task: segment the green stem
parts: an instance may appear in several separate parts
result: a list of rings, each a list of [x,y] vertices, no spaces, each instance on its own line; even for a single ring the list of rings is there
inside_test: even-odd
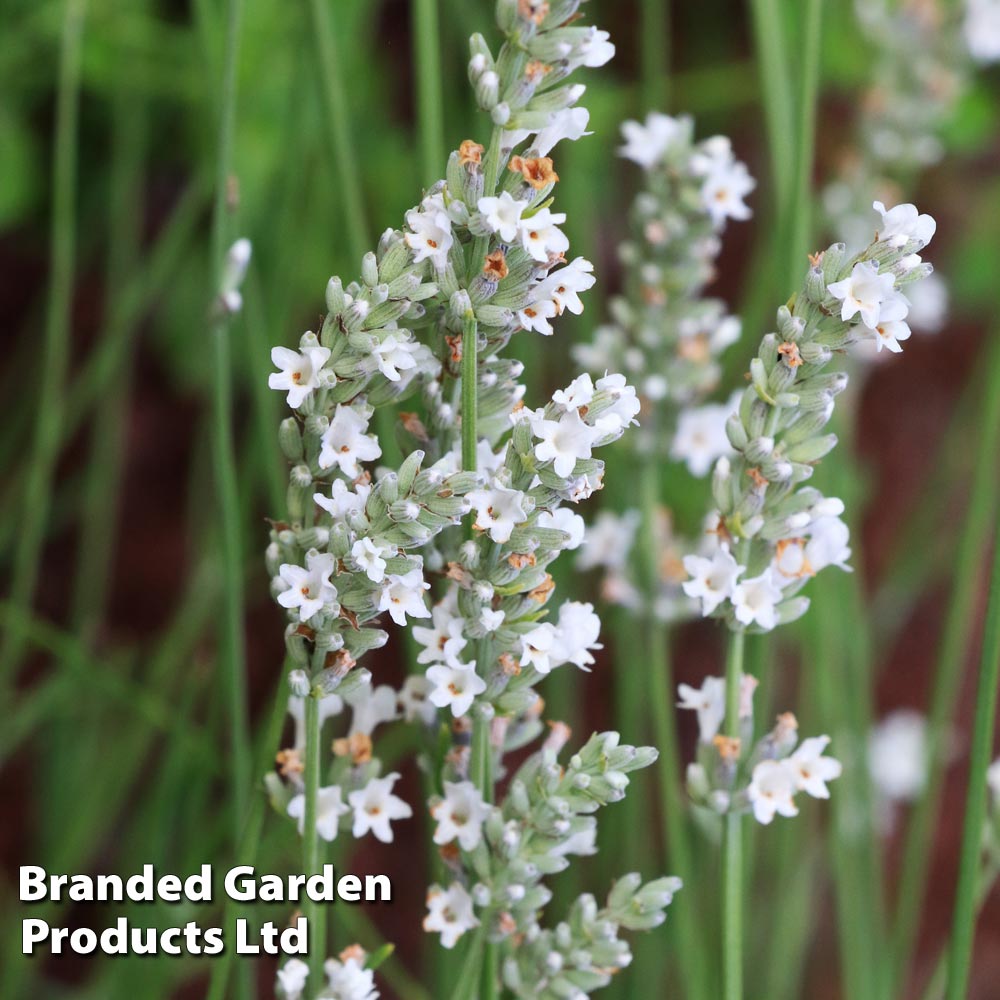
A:
[[[478,421],[478,329],[475,315],[470,308],[464,319],[462,347],[461,406],[462,466],[465,471],[477,471]],[[486,801],[493,802],[494,786],[490,737],[491,722],[477,713],[474,717],[470,761],[470,778]],[[482,965],[478,966],[477,979],[481,980],[482,991],[471,995],[487,1000],[495,995],[497,959],[496,945],[480,935],[469,941],[469,949],[482,950]],[[483,661],[479,669],[485,669],[486,665]]]
[[[805,0],[804,11],[805,24],[803,44],[801,48],[801,69],[798,89],[799,107],[796,167],[794,185],[793,206],[790,219],[789,260],[786,274],[791,281],[796,281],[802,272],[811,232],[812,205],[811,184],[814,161],[817,105],[821,60],[821,45],[823,0]]]
[[[260,734],[255,757],[255,774],[263,774],[272,764],[281,736],[281,732],[286,713],[286,678],[288,667],[287,662],[272,701],[271,715]],[[240,865],[254,865],[260,851],[264,824],[269,807],[263,790],[259,790],[251,802],[248,818],[243,831],[238,856]],[[207,1000],[225,1000],[233,964],[236,958],[234,949],[229,948],[213,963]],[[235,924],[239,911],[238,905],[232,899],[227,899],[222,921],[230,940],[235,933]]]
[[[642,78],[644,104],[647,110],[666,110],[669,82],[670,21],[669,16],[669,0],[642,0],[640,34]]]
[[[462,466],[465,471],[477,471],[478,420],[478,328],[475,314],[470,310],[464,318],[462,345],[461,427],[462,445]]]
[[[52,171],[53,206],[50,224],[50,252],[51,266],[43,354],[38,373],[38,405],[23,501],[23,515],[17,537],[10,594],[11,602],[24,613],[30,611],[36,588],[52,490],[52,483],[63,430],[64,387],[68,362],[76,236],[77,150],[82,39],[87,0],[67,0],[62,29]],[[24,643],[8,631],[0,648],[0,689],[6,688],[17,669]]]
[[[722,909],[723,931],[723,1000],[743,1000],[743,891],[742,816],[733,811],[725,817],[723,848],[723,892]],[[726,705],[725,734],[734,739],[740,739],[739,705],[745,643],[745,634],[741,631],[731,633],[726,666]]]
[[[437,0],[413,0],[413,15],[414,52],[416,67],[416,91],[418,132],[420,140],[423,184],[429,185],[440,176],[440,164],[444,149],[444,129],[442,108],[441,57],[438,41],[440,32]]]
[[[303,843],[303,873],[310,876],[321,872],[320,846],[317,825],[317,810],[320,779],[320,747],[319,698],[317,693],[310,692],[305,701],[305,797]],[[305,900],[301,909],[308,925],[308,962],[310,969],[310,983],[321,982],[325,957],[325,910],[312,900]]]
[[[335,40],[330,18],[329,5],[325,0],[309,0],[313,29],[313,35],[323,86],[322,93],[337,174],[337,183],[343,194],[343,203],[347,226],[347,238],[355,261],[359,262],[366,251],[368,228],[360,180],[361,176],[349,125],[347,103],[340,73]]]
[[[240,534],[240,506],[231,422],[232,398],[232,372],[227,315],[219,306],[211,331],[213,352],[212,445],[224,581],[224,610],[220,645],[226,698],[229,710],[231,789],[233,797],[233,847],[238,847],[250,794],[251,760],[245,667],[243,563]],[[212,232],[212,261],[217,273],[214,288],[219,289],[228,245],[228,192],[231,174],[242,0],[227,0],[223,79],[219,107],[215,192]]]
[[[996,541],[984,632],[972,739],[968,788],[963,836],[949,956],[947,1000],[962,1000],[966,997],[973,949],[976,885],[980,862],[981,841],[987,801],[986,775],[992,752],[998,686],[1000,682],[1000,535]]]
[[[640,727],[635,736],[640,739],[645,721],[651,712],[659,756],[658,767],[663,827],[665,835],[664,858],[668,871],[692,887],[694,874],[686,817],[686,801],[681,780],[681,758],[676,724],[675,697],[667,626],[656,618],[653,608],[660,585],[656,524],[660,503],[660,469],[654,462],[644,462],[641,467],[638,482],[642,517],[639,558],[642,586],[650,610],[640,632],[646,643],[638,643],[647,668],[643,671],[625,670],[616,677],[616,687],[620,693],[618,726]],[[678,901],[673,917],[677,927],[677,947],[674,953],[686,988],[685,995],[691,1000],[707,996],[707,972],[703,959],[694,893],[685,893]],[[648,827],[650,818],[640,795],[626,797],[621,814],[625,827],[621,836],[629,837],[629,830]],[[640,867],[647,861],[642,843],[636,845],[635,861]],[[628,620],[625,628],[634,635],[636,631],[634,620]],[[625,635],[627,645],[631,636]]]
[[[1000,859],[992,859],[987,861],[980,873],[976,891],[975,908],[978,915],[991,892],[1000,874]],[[923,994],[923,1000],[942,1000],[945,992],[948,967],[948,953],[946,949],[939,957]]]
[[[1000,449],[1000,338],[996,341],[985,366],[991,374],[977,425],[980,436],[980,459],[976,468],[954,568],[952,591],[938,652],[927,727],[928,780],[922,796],[913,807],[903,849],[893,948],[895,980],[900,988],[912,958],[927,882],[927,859],[940,802],[947,763],[946,746],[968,652],[969,628],[979,591],[979,567],[986,551],[999,488],[994,457]]]
[[[783,222],[787,218],[792,194],[792,167],[796,162],[793,131],[794,113],[790,75],[787,59],[788,47],[785,26],[785,15],[779,0],[751,0],[755,43],[758,67],[764,99],[764,110],[767,127],[770,167],[774,181],[779,220]]]

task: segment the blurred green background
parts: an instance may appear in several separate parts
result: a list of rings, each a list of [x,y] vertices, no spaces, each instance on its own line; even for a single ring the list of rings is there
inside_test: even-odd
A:
[[[172,873],[234,864],[226,681],[217,666],[224,591],[210,436],[213,355],[206,334],[212,293],[211,215],[225,15],[220,0],[90,0],[82,26],[79,121],[74,143],[76,257],[67,266],[65,232],[53,239],[53,162],[61,33],[76,0],[0,0],[0,307],[5,337],[0,535],[3,722],[0,731],[3,881],[0,995],[5,998],[209,996],[209,960],[21,957],[16,865],[33,862],[59,872],[132,872],[148,861]],[[355,276],[361,256],[436,177],[424,165],[489,127],[474,107],[465,78],[468,35],[478,30],[494,41],[492,5],[482,0],[438,0],[444,146],[428,150],[418,128],[412,3],[371,0],[290,0],[245,5],[228,227],[254,244],[243,313],[232,323],[233,402],[246,593],[247,679],[257,755],[264,769],[275,749],[266,732],[283,666],[282,617],[267,598],[265,515],[283,512],[286,471],[275,437],[283,400],[266,388],[270,346],[291,343],[318,320],[329,275]],[[942,333],[908,342],[904,357],[869,374],[856,398],[856,457],[824,473],[863,512],[853,580],[816,581],[812,594],[834,618],[815,612],[791,638],[753,652],[782,701],[828,729],[822,683],[796,665],[802,635],[830,643],[856,608],[867,622],[863,665],[839,682],[864,685],[869,710],[924,705],[979,439],[980,404],[994,325],[1000,217],[1000,76],[979,74],[947,127],[948,157],[909,193],[941,223],[931,256],[951,285],[952,317]],[[746,345],[794,286],[766,263],[773,200],[749,13],[737,0],[670,4],[669,80],[650,76],[649,4],[592,0],[587,19],[610,31],[619,56],[586,80],[593,136],[557,149],[559,208],[575,251],[594,260],[600,280],[582,317],[564,316],[553,340],[518,338],[513,349],[527,364],[530,400],[566,381],[571,343],[590,335],[620,277],[615,256],[638,173],[615,157],[619,122],[657,105],[695,115],[700,135],[725,132],[759,179],[753,222],[728,232],[715,293],[750,308]],[[843,870],[811,836],[827,820],[812,808],[798,826],[759,834],[752,931],[767,948],[778,927],[803,939],[784,987],[789,996],[843,997],[831,873]],[[411,843],[341,859],[356,871],[395,874],[398,900],[387,908],[334,913],[335,941],[396,942],[397,954],[384,968],[383,995],[420,999],[438,955],[419,929],[426,879],[419,865],[428,824],[417,808]],[[850,5],[830,3],[824,23],[816,187],[831,175],[851,139],[858,94],[870,80],[872,53],[859,43]],[[959,739],[938,835],[920,950],[925,974],[946,929],[959,832],[963,747]],[[554,676],[543,694],[583,737],[590,726],[615,724],[611,641],[594,675]],[[659,871],[652,837],[636,836],[621,822],[605,831],[602,852],[559,887],[600,890],[613,870]],[[685,627],[674,646],[677,679],[697,681],[720,666],[716,629]],[[255,862],[264,871],[294,871],[298,852],[288,826],[262,815]],[[975,996],[989,997],[1000,974],[1000,906],[995,898],[983,914]],[[66,906],[31,911],[60,925],[98,926],[128,909]],[[222,922],[220,912],[132,906],[137,925]],[[636,820],[657,826],[655,775],[638,777]],[[604,504],[628,503],[627,473],[611,457]],[[391,646],[370,663],[378,679],[402,677],[402,651]],[[242,959],[239,972],[272,996],[273,965]],[[604,996],[667,996],[669,982],[650,992],[626,973]],[[672,499],[690,515],[702,509],[704,494],[684,487]],[[637,946],[637,958],[669,945],[669,925]],[[882,852],[890,895],[898,862],[898,837]],[[764,959],[750,970],[751,996],[771,982]],[[711,907],[714,873],[706,860],[703,887],[690,886]],[[729,354],[735,380],[748,349],[738,345]],[[866,719],[838,720],[861,741]],[[795,4],[778,4],[796,39]],[[561,585],[586,592],[565,565]],[[273,906],[257,916],[284,921],[286,910]],[[650,732],[627,731],[629,741],[651,740]],[[970,689],[958,716],[969,717]]]

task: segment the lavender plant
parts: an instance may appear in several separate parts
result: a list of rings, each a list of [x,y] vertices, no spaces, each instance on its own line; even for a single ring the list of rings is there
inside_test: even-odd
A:
[[[577,104],[585,88],[566,80],[580,66],[602,66],[614,52],[605,32],[575,23],[580,1],[499,0],[496,20],[506,39],[496,56],[478,34],[470,40],[469,76],[478,102],[494,123],[488,145],[468,139],[450,157],[445,175],[363,261],[360,281],[330,280],[322,329],[304,334],[297,351],[276,347],[270,387],[284,392],[294,413],[281,424],[280,443],[291,464],[287,520],[273,524],[267,560],[275,600],[286,610],[296,744],[279,753],[279,774],[268,778],[273,803],[300,825],[306,871],[317,870],[320,839],[331,841],[345,828],[389,842],[413,808],[395,793],[398,772],[385,773],[372,736],[377,726],[403,715],[427,734],[425,758],[435,792],[430,805],[449,882],[430,887],[426,925],[448,949],[475,928],[456,996],[494,996],[501,981],[521,997],[588,995],[631,957],[617,931],[657,926],[679,883],[668,878],[642,886],[635,875],[619,881],[601,910],[585,895],[562,922],[547,931],[540,921],[550,894],[542,879],[594,849],[596,809],[623,797],[630,771],[654,761],[655,750],[619,745],[618,733],[595,734],[562,768],[556,760],[569,732],[558,722],[542,747],[514,774],[503,802],[493,801],[506,754],[529,743],[542,732],[537,682],[562,664],[590,668],[601,625],[590,605],[567,601],[545,621],[554,586],[547,568],[560,552],[579,545],[584,522],[569,508],[602,487],[603,463],[592,452],[620,438],[639,412],[637,394],[621,374],[579,377],[538,410],[523,406],[522,365],[501,354],[517,331],[552,334],[552,321],[565,310],[582,312],[580,294],[595,281],[588,260],[566,260],[565,215],[549,208],[558,178],[550,154],[559,141],[584,135],[589,113]],[[386,643],[385,617],[413,631],[419,668],[399,692],[373,682],[358,660]],[[407,456],[398,469],[374,468],[383,446],[369,429],[373,411],[420,392],[420,412],[400,413],[398,434]],[[324,941],[321,913],[312,908],[310,966],[283,966],[278,989],[284,997],[337,995],[318,991]],[[320,745],[322,723],[347,705],[352,720],[325,764]]]
[[[707,401],[720,382],[719,356],[740,338],[740,322],[719,299],[705,296],[705,288],[715,278],[715,264],[727,220],[747,220],[751,212],[743,200],[756,186],[745,165],[734,156],[730,141],[721,135],[695,142],[693,119],[652,112],[644,122],[624,122],[621,155],[643,167],[643,187],[630,208],[631,236],[618,248],[627,285],[610,304],[611,322],[598,328],[592,343],[575,346],[574,358],[587,369],[621,370],[636,380],[642,402],[641,427],[631,438],[631,449],[637,460],[652,468],[665,461],[683,462],[692,476],[705,477],[718,457],[730,450],[724,423],[733,407]],[[604,599],[657,617],[668,622],[693,615],[695,607],[682,591],[684,555],[699,548],[699,543],[676,534],[669,513],[660,507],[657,489],[652,511],[601,512],[591,528],[577,562],[580,569],[602,568]],[[630,557],[644,516],[643,545],[653,540],[657,564],[656,587],[650,592],[649,580],[636,578],[636,561]]]
[[[725,721],[722,734],[714,736],[711,750],[703,750],[691,775],[694,798],[726,814],[724,872],[725,996],[736,998],[742,992],[741,855],[740,813],[751,808],[758,821],[768,824],[775,814],[794,815],[796,791],[827,797],[826,781],[839,776],[840,763],[823,755],[828,737],[808,739],[794,752],[796,726],[792,716],[781,716],[774,731],[751,748],[746,720],[751,719],[743,671],[744,635],[749,632],[767,632],[806,613],[809,599],[800,593],[809,579],[829,565],[847,569],[849,530],[840,518],[844,504],[807,485],[816,465],[838,442],[827,430],[837,396],[847,387],[847,373],[827,370],[835,355],[862,341],[875,341],[878,350],[898,352],[909,335],[907,290],[932,272],[919,255],[935,233],[935,221],[909,204],[883,211],[883,224],[872,243],[852,257],[841,243],[813,256],[803,286],[777,313],[777,331],[765,335],[747,373],[749,384],[725,428],[735,455],[717,460],[711,489],[718,512],[713,530],[716,548],[711,555],[685,557],[687,595],[700,601],[703,615],[723,618],[732,632],[725,681],[711,677],[700,692],[681,690],[682,703]]]

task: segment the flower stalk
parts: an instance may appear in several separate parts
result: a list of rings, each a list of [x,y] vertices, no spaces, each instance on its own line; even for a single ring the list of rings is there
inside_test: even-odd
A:
[[[977,882],[979,878],[981,850],[988,792],[987,777],[992,752],[996,711],[997,692],[1000,687],[1000,534],[994,549],[994,558],[985,623],[970,755],[968,787],[956,897],[954,907],[947,977],[947,1000],[962,1000],[967,996],[972,956],[976,908]]]
[[[727,1000],[741,1000],[743,993],[743,895],[744,889],[742,815],[733,810],[726,817],[724,826],[722,881],[723,902],[722,909],[723,933],[723,997]],[[725,678],[725,694],[726,708],[725,731],[728,738],[739,741],[742,733],[740,707],[745,641],[745,632],[735,631],[730,635]]]

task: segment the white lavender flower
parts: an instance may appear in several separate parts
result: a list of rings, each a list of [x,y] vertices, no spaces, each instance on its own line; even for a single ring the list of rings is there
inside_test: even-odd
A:
[[[905,319],[908,303],[902,292],[931,272],[919,255],[934,231],[933,221],[910,206],[883,209],[890,231],[851,259],[841,243],[814,257],[802,290],[777,312],[777,332],[766,334],[750,367],[750,386],[744,391],[738,410],[727,421],[727,435],[736,455],[719,459],[713,479],[713,497],[719,513],[714,531],[720,545],[716,555],[686,560],[690,580],[684,587],[689,596],[702,599],[702,613],[725,617],[734,630],[767,631],[804,613],[809,601],[798,593],[810,577],[830,564],[845,568],[850,553],[847,528],[839,518],[844,504],[807,485],[815,466],[836,444],[836,436],[823,432],[832,415],[835,398],[847,386],[847,374],[825,370],[835,353],[875,334],[893,351],[908,334],[897,325]]]

